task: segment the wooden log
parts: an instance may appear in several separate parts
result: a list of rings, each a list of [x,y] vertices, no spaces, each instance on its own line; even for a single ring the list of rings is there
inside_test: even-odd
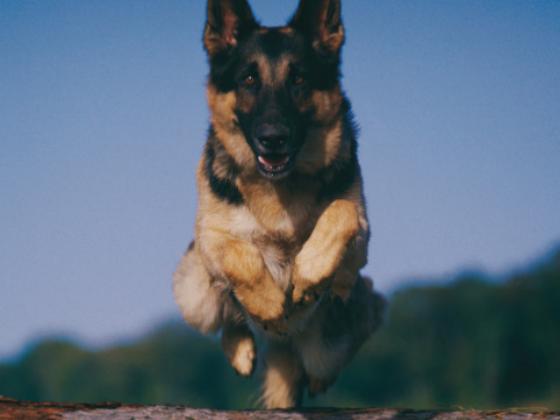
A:
[[[545,419],[560,420],[560,413],[553,412],[548,410],[528,409],[519,409],[488,411],[468,410],[411,410],[376,408],[368,409],[321,408],[311,409],[289,410],[261,410],[225,411],[206,409],[198,409],[180,406],[172,406],[158,405],[152,406],[130,405],[115,403],[87,404],[40,402],[29,402],[0,397],[0,420],[15,419],[47,420],[64,419],[102,419],[109,418],[118,420],[147,419],[246,420],[284,420],[288,419],[305,420],[331,419],[336,420],[370,420],[388,420],[392,419],[419,420],[498,419],[516,420],[535,419]]]

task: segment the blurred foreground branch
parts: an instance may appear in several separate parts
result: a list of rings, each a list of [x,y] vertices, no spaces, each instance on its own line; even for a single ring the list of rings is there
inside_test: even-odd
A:
[[[551,419],[560,420],[560,414],[544,410],[540,411],[535,409],[518,409],[494,411],[460,410],[452,410],[420,411],[393,409],[331,409],[325,408],[294,411],[226,411],[203,409],[199,409],[177,406],[151,406],[125,405],[118,403],[86,404],[56,403],[44,403],[26,402],[0,397],[0,420],[9,419],[88,419],[92,418],[133,419],[166,419],[170,418],[212,420],[218,420],[231,419],[235,420],[248,419],[262,420],[269,419],[300,419],[304,420],[321,419],[338,419],[342,420],[361,419],[400,419],[421,420],[434,419],[442,420],[451,419]]]

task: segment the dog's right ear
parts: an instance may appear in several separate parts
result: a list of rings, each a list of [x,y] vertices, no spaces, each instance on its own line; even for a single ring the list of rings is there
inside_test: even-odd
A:
[[[330,54],[338,54],[344,41],[344,29],[341,18],[341,0],[300,0],[297,10],[288,24],[308,37],[312,42],[312,46],[317,50],[323,53]]]
[[[203,40],[206,51],[211,57],[228,49],[236,47],[241,38],[259,26],[255,19],[247,0],[208,0],[207,7],[207,19],[205,27]]]

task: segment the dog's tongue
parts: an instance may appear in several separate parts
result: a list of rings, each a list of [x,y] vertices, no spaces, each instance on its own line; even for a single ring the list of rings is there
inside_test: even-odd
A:
[[[290,156],[286,155],[265,155],[267,156],[259,155],[258,158],[259,162],[268,167],[276,167],[284,165],[288,162]]]

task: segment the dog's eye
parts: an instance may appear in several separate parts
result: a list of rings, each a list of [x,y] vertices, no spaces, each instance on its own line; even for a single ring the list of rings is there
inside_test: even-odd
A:
[[[242,81],[242,84],[247,87],[251,87],[255,85],[257,83],[257,79],[256,75],[252,74],[248,74],[250,75],[245,76]]]

